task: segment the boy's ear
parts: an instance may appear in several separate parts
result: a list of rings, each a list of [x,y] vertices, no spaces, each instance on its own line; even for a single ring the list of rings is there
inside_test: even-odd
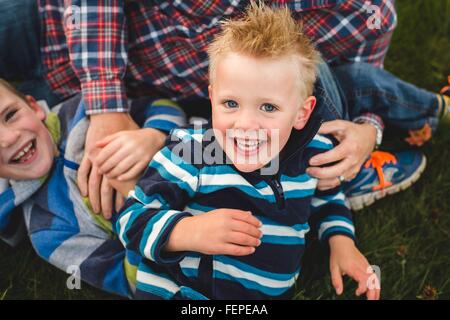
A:
[[[313,111],[316,104],[316,99],[314,96],[310,96],[304,101],[303,105],[299,108],[297,116],[294,123],[294,128],[298,130],[299,130],[303,129],[310,117]]]
[[[211,83],[208,87],[208,90],[209,98],[212,102],[212,87]]]
[[[43,121],[46,119],[46,115],[42,108],[41,107],[33,97],[29,95],[26,95],[25,98],[27,102],[30,107],[37,115],[40,120]]]
[[[208,93],[211,106],[212,109],[213,107],[213,89],[211,83],[208,87]]]

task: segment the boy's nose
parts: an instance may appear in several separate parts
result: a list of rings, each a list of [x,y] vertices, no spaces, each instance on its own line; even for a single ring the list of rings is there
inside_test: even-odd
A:
[[[0,129],[0,147],[3,148],[7,148],[14,144],[16,142],[17,142],[20,137],[20,131],[16,130],[1,128]]]
[[[242,111],[239,115],[238,119],[235,121],[235,125],[234,125],[236,129],[251,130],[256,130],[260,127],[257,121],[257,115],[247,111]]]

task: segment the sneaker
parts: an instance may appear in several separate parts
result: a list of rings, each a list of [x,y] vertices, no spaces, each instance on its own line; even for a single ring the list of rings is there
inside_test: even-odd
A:
[[[377,200],[382,198],[389,194],[393,194],[406,189],[419,179],[426,166],[426,157],[420,152],[416,150],[408,150],[406,151],[392,153],[377,151],[372,152],[371,157],[364,165],[356,177],[343,185],[344,191],[348,200],[352,210],[359,210],[372,204]]]
[[[450,77],[449,75],[447,80],[449,84],[449,85],[443,87],[440,91],[440,96],[442,100],[441,102],[442,106],[441,108],[440,117],[443,121],[448,122],[450,122]]]

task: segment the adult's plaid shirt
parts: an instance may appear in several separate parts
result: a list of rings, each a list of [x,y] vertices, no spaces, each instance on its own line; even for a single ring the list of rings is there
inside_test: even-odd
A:
[[[152,0],[132,1],[108,0],[38,0],[42,33],[41,54],[47,80],[53,90],[66,98],[81,89],[88,114],[128,111],[127,94],[163,95],[175,99],[191,97],[207,97],[208,78],[207,46],[220,28],[219,20],[239,15],[250,1],[230,0],[187,0],[165,1]],[[382,66],[396,21],[396,15],[392,0],[298,0],[293,0],[267,1],[275,5],[287,5],[293,12],[296,19],[303,24],[303,32],[310,37],[327,62],[334,63],[362,61]]]

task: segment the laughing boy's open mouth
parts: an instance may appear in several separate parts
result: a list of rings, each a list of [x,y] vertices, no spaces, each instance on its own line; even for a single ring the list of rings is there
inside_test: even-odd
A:
[[[24,164],[28,162],[33,156],[36,152],[36,139],[34,139],[28,143],[24,146],[18,151],[13,156],[9,162],[11,164]]]

